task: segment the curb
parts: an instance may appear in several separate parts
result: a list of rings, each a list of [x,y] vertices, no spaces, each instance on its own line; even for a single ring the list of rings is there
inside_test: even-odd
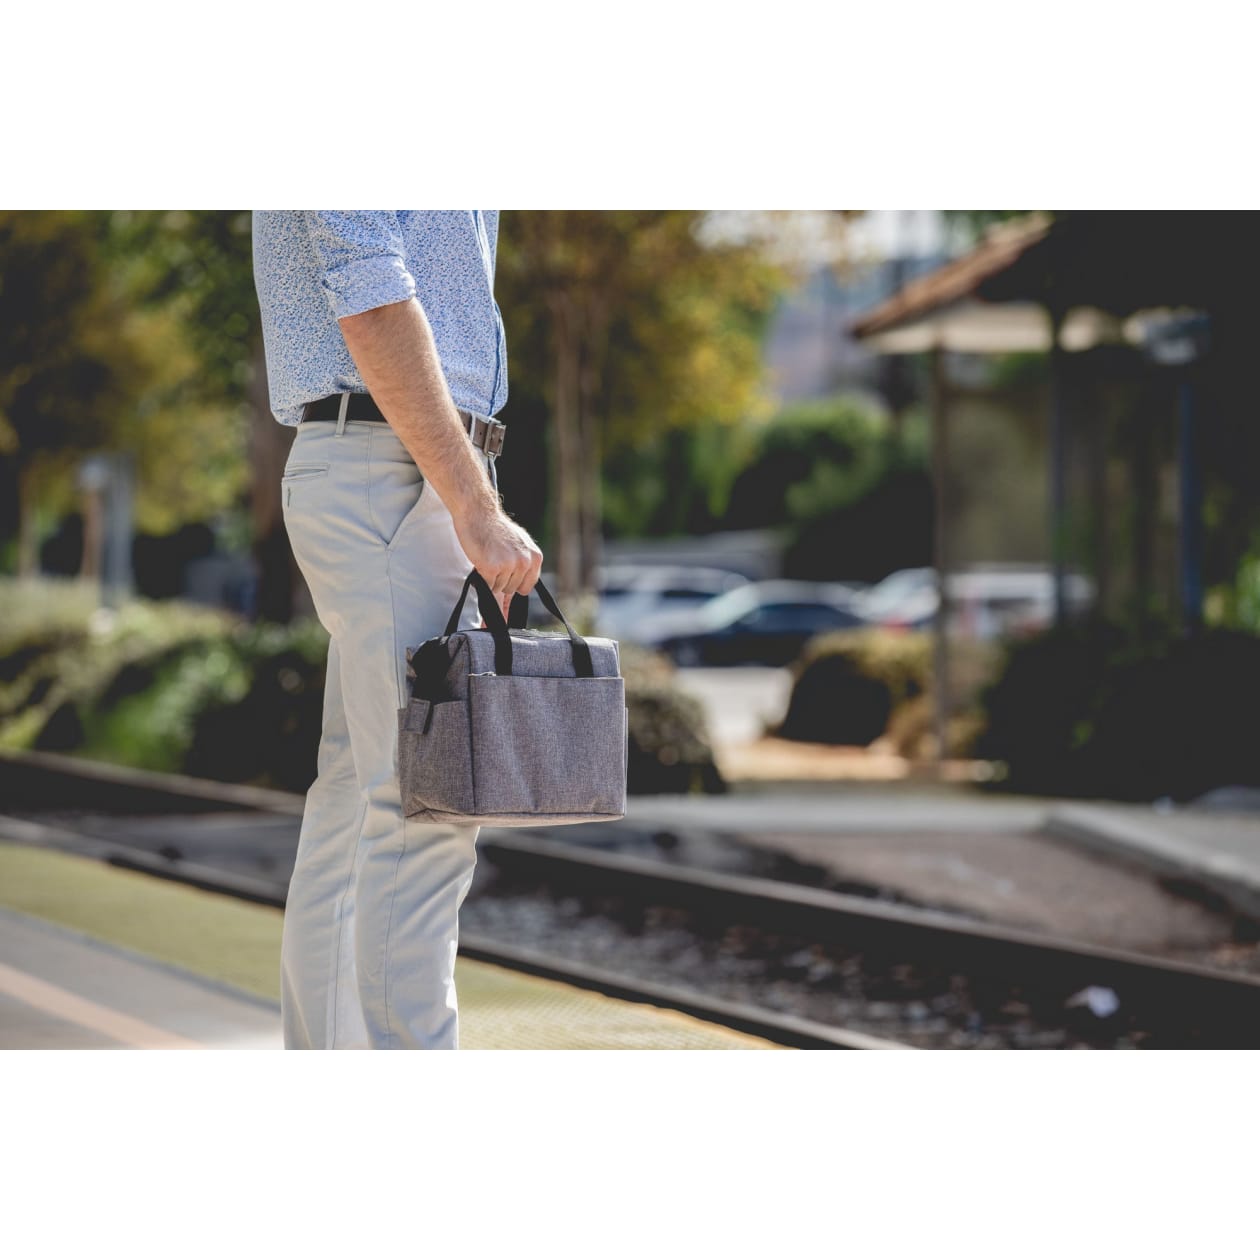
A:
[[[1049,811],[1041,828],[1047,834],[1074,843],[1091,852],[1113,859],[1119,856],[1148,870],[1188,881],[1220,898],[1233,910],[1248,917],[1260,919],[1260,873],[1228,854],[1215,853],[1205,848],[1194,849],[1190,842],[1176,840],[1140,822],[1086,806],[1064,806]]]

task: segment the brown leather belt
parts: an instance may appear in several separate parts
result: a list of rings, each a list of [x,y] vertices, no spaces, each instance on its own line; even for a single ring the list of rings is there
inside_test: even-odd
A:
[[[458,413],[474,445],[489,455],[498,456],[502,451],[506,425],[490,417],[481,416],[461,408]],[[345,417],[345,422],[364,421],[388,423],[370,394],[351,391]],[[305,405],[301,423],[316,421],[338,421],[343,395],[335,394]]]

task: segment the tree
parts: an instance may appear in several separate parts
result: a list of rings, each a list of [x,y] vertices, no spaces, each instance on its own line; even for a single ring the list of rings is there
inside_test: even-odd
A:
[[[243,375],[240,333],[250,333],[250,317],[236,309],[241,295],[223,287],[224,276],[240,277],[240,267],[191,267],[188,242],[222,233],[221,216],[158,212],[10,212],[0,215],[0,323],[6,331],[0,350],[0,448],[18,492],[18,570],[29,575],[37,562],[36,513],[39,508],[69,511],[77,499],[76,468],[85,454],[101,449],[131,452],[137,472],[135,511],[139,528],[160,533],[227,508],[239,498],[245,474],[236,391]]]
[[[84,452],[107,443],[109,432],[131,402],[144,368],[124,307],[109,286],[99,250],[99,222],[87,212],[22,212],[0,211],[0,404],[0,453],[10,464],[17,491],[18,573],[26,577],[37,569],[36,514],[41,500],[52,490],[66,498],[73,493],[73,469]]]
[[[730,423],[762,408],[760,333],[785,276],[754,244],[705,242],[698,231],[704,215],[693,211],[511,212],[503,217],[496,287],[508,327],[511,399],[509,425],[540,436],[545,417],[550,457],[550,547],[562,599],[593,590],[601,524],[600,477],[604,454],[671,428]]]
[[[286,622],[291,615],[297,573],[283,523],[279,481],[294,433],[276,422],[270,410],[259,312],[253,277],[250,211],[121,211],[110,219],[114,256],[126,265],[136,300],[149,309],[176,312],[197,370],[185,372],[177,396],[185,411],[186,433],[202,446],[202,466],[219,477],[219,485],[234,501],[247,491],[253,528],[253,548],[258,570],[256,613],[258,618]]]

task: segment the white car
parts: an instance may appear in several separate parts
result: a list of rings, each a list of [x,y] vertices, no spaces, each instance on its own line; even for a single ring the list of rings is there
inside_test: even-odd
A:
[[[643,627],[665,613],[689,611],[706,603],[715,596],[747,584],[748,578],[728,570],[702,567],[615,564],[600,569],[600,596],[596,615],[597,633],[628,642],[641,642]]]
[[[1025,634],[1047,627],[1053,620],[1053,571],[1047,566],[995,563],[974,565],[947,575],[946,583],[951,606],[950,631],[981,639]],[[898,571],[879,583],[854,604],[868,622],[892,628],[927,629],[933,624],[938,608],[935,573],[931,567]],[[1065,591],[1069,610],[1075,614],[1088,607],[1094,598],[1094,583],[1084,574],[1069,571],[1065,576]]]

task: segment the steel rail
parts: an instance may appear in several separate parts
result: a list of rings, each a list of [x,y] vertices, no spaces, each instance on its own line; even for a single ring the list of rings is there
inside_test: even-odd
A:
[[[485,829],[478,847],[501,874],[535,880],[588,897],[604,894],[681,908],[715,924],[741,924],[859,950],[903,950],[905,962],[922,961],[1032,985],[1108,986],[1123,995],[1127,1007],[1150,1005],[1164,1025],[1170,1020],[1221,1033],[1228,1044],[1260,1045],[1260,978],[1056,937],[772,880],[711,872],[574,845],[525,829]],[[22,782],[19,803],[33,806],[52,797],[62,807],[141,813],[257,810],[261,815],[301,815],[301,796],[85,763],[55,754],[0,754],[0,808],[9,807],[14,780]],[[283,882],[244,875],[26,819],[0,819],[0,830],[17,840],[66,848],[154,874],[272,905],[283,905]],[[626,993],[638,982],[586,968],[591,987],[620,985]],[[510,966],[511,949],[482,941],[468,947],[496,953]],[[538,956],[533,963],[555,974],[573,964]],[[531,962],[524,951],[517,952],[522,970]]]

